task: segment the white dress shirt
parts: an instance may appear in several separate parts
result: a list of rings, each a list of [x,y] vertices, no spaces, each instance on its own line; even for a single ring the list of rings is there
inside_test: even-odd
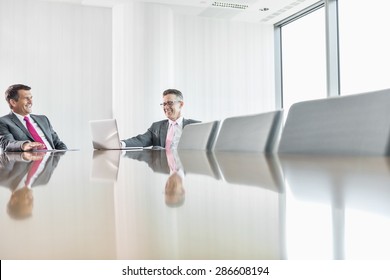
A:
[[[182,134],[183,128],[183,117],[181,117],[174,121],[178,124],[174,127],[174,137],[173,139],[171,148],[173,149],[177,149],[180,138]],[[169,129],[173,123],[173,121],[169,120],[169,124],[168,131]]]

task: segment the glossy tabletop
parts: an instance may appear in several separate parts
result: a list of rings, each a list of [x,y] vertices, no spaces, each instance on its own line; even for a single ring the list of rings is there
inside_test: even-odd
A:
[[[339,157],[267,156],[255,153],[241,153],[189,151],[139,150],[135,151],[73,151],[42,154],[10,153],[1,155],[0,180],[0,259],[262,259],[390,259],[390,243],[387,239],[390,233],[390,158],[364,157]],[[34,164],[40,165],[30,183],[25,186]]]

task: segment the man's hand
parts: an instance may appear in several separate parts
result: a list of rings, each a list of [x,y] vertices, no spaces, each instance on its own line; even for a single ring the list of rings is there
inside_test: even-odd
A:
[[[25,151],[29,151],[43,149],[45,148],[45,145],[39,142],[27,142],[22,145],[22,150]]]

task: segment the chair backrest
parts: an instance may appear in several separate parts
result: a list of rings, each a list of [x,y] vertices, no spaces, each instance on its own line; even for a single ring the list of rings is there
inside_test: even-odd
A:
[[[332,154],[355,155],[389,155],[390,115],[390,89],[367,93],[357,94],[296,103],[290,109],[282,134],[279,146],[278,153]]]
[[[195,150],[210,150],[214,142],[216,133],[219,125],[219,121],[211,121],[213,122],[201,123],[197,123],[186,125],[183,130],[178,146],[178,149]]]
[[[280,110],[270,112],[252,115],[232,117],[225,119],[222,124],[214,148],[215,151],[237,151],[254,152],[273,153],[274,151],[279,137],[282,124],[282,119],[283,111]]]

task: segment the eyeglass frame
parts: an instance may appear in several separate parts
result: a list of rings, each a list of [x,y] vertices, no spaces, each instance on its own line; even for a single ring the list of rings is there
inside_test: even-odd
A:
[[[164,107],[167,106],[172,107],[175,103],[179,102],[183,102],[180,100],[177,100],[173,101],[169,101],[161,103],[160,102],[160,106]]]

